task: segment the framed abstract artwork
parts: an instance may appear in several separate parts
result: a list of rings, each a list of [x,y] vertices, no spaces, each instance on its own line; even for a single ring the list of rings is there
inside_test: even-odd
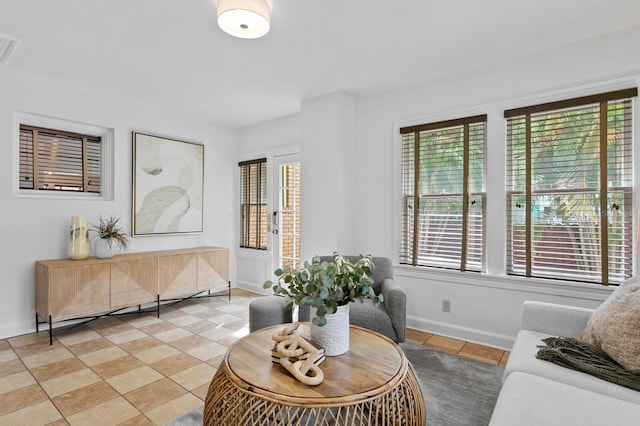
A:
[[[197,233],[203,230],[204,145],[140,133],[133,132],[133,143],[132,236]]]

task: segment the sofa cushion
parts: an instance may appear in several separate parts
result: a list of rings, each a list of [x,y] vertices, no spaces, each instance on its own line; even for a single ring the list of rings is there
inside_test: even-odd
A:
[[[595,309],[593,309],[556,304],[537,301],[525,301],[523,304],[521,329],[525,329],[549,334],[557,336],[577,338],[582,333]]]
[[[640,374],[625,369],[602,350],[588,343],[582,342],[574,338],[556,337],[551,337],[543,340],[546,346],[541,346],[536,356],[539,359],[545,360],[567,368],[586,373],[602,379],[640,392]]]
[[[635,278],[627,281],[612,293],[610,297],[597,308],[589,320],[585,329],[579,337],[578,340],[591,344],[601,349],[627,370],[640,371],[640,281]]]
[[[640,406],[624,401],[530,374],[519,372],[515,372],[507,377],[501,390],[489,424],[493,426],[563,425],[598,426],[607,425],[626,426],[637,425],[640,417]]]
[[[518,371],[540,376],[552,380],[581,388],[586,390],[620,399],[640,405],[640,392],[635,391],[597,378],[587,374],[562,367],[547,361],[536,359],[537,347],[543,345],[542,338],[553,337],[548,334],[527,330],[521,330],[518,334],[506,365],[504,379],[507,380],[509,375]]]

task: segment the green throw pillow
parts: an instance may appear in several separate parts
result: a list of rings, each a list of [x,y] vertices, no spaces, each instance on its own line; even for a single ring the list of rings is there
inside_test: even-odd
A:
[[[591,344],[601,349],[626,369],[632,371],[640,371],[640,279],[632,278],[624,283],[611,294],[609,298],[596,309],[578,340]]]

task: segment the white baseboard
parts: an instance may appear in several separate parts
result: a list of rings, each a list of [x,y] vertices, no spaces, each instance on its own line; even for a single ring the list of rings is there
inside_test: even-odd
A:
[[[4,339],[18,336],[35,332],[35,318],[32,323],[28,324],[16,324],[1,326],[0,329],[0,339]],[[41,331],[46,328],[48,332],[48,325],[42,324],[40,330]]]
[[[241,289],[252,292],[260,294],[267,295],[273,294],[271,289],[267,290],[265,289],[260,285],[253,283],[241,281],[236,281],[235,283],[235,287]]]
[[[483,330],[468,328],[436,321],[414,316],[407,316],[407,327],[443,336],[497,348],[504,350],[510,351],[515,339],[514,337],[490,332]]]

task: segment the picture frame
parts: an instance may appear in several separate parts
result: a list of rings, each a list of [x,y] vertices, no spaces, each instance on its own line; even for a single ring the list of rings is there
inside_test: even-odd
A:
[[[203,233],[204,161],[204,145],[133,131],[132,138],[133,163],[132,186],[132,236]]]

